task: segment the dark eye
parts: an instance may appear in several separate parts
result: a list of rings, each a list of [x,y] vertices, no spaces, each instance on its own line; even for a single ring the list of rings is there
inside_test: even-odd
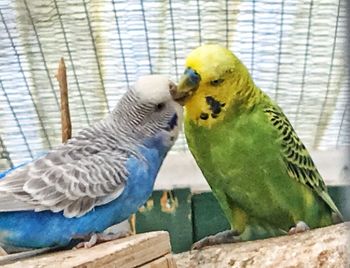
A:
[[[164,106],[165,108],[165,103],[160,103],[156,105],[155,109],[156,111],[160,111],[163,110]]]
[[[224,79],[218,79],[210,81],[210,84],[213,86],[217,86],[224,82]]]

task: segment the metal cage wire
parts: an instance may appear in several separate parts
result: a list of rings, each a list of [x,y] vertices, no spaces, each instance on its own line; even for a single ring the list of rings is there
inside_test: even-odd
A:
[[[33,159],[35,155],[59,144],[60,140],[59,90],[55,75],[60,57],[64,56],[67,66],[73,133],[100,119],[111,110],[121,96],[139,75],[151,73],[165,74],[176,81],[181,75],[186,54],[202,43],[216,42],[227,46],[246,64],[258,86],[278,102],[307,146],[313,149],[326,149],[350,144],[347,86],[347,71],[344,53],[346,37],[346,20],[345,1],[327,0],[317,1],[290,0],[204,1],[200,0],[182,1],[169,0],[127,1],[82,0],[72,1],[54,0],[50,1],[0,0],[0,170]],[[185,138],[182,134],[173,150],[173,152],[187,150]]]

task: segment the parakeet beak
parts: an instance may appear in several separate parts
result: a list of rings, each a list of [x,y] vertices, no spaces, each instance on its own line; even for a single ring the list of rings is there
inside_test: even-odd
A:
[[[190,68],[187,68],[181,78],[177,87],[178,88],[171,89],[170,92],[174,100],[178,102],[179,104],[184,105],[188,99],[192,96],[194,92],[198,89],[201,78],[199,74],[194,70]]]

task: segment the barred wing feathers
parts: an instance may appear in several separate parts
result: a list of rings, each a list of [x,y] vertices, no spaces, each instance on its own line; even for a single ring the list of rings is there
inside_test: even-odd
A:
[[[79,217],[84,215],[95,207],[105,204],[117,198],[123,191],[128,175],[125,165],[128,156],[136,154],[129,148],[124,148],[117,143],[112,141],[113,137],[104,132],[100,136],[100,144],[96,144],[96,136],[91,134],[97,129],[87,129],[79,133],[79,137],[74,138],[64,145],[55,150],[50,152],[45,156],[25,166],[19,168],[8,174],[0,182],[0,212],[31,210],[39,211],[46,210],[50,210],[56,212],[62,211],[66,217]]]
[[[290,177],[310,188],[318,194],[337,215],[341,220],[342,218],[341,214],[329,195],[325,184],[306,148],[297,135],[288,119],[279,108],[272,106],[265,107],[264,111],[267,115],[274,128],[279,132],[282,142],[282,148],[281,153],[288,173]]]

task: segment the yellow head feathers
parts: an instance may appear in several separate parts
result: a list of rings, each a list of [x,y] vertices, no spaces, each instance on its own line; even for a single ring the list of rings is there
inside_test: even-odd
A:
[[[235,67],[237,63],[240,63],[237,57],[230,51],[224,47],[216,44],[210,44],[201,46],[189,53],[186,59],[186,67],[191,68],[199,73],[201,77],[201,83],[209,82],[215,80],[219,79],[229,72],[233,72]]]
[[[210,44],[198,47],[189,54],[186,59],[186,70],[180,81],[176,92],[173,92],[173,97],[181,101],[185,105],[187,117],[191,120],[200,125],[210,127],[214,124],[224,119],[226,112],[232,108],[238,103],[244,103],[248,106],[254,101],[253,96],[256,92],[254,84],[247,69],[231,51],[222,46],[215,44]]]

